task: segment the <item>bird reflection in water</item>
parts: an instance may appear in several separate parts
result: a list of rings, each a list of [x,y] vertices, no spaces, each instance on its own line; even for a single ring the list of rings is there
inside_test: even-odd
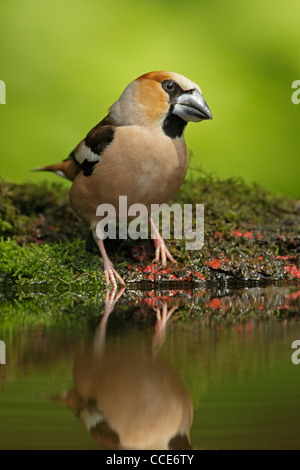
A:
[[[166,363],[162,361],[156,356],[165,339],[167,322],[177,307],[173,306],[169,308],[166,300],[155,302],[156,319],[155,330],[152,337],[151,353],[143,353],[131,350],[119,352],[110,350],[106,346],[106,331],[108,319],[114,308],[115,304],[123,293],[123,288],[116,297],[114,292],[107,291],[103,317],[96,330],[93,342],[83,355],[75,360],[73,376],[74,382],[74,389],[68,392],[66,396],[59,399],[72,409],[85,427],[99,444],[106,449],[121,449],[182,450],[191,449],[189,434],[193,417],[193,407],[191,398],[178,376]]]

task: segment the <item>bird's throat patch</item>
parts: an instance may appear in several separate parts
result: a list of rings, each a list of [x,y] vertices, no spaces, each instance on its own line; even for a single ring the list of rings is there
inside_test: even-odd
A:
[[[174,114],[170,113],[165,119],[162,126],[165,133],[168,137],[172,138],[181,137],[184,131],[185,127],[187,123],[178,116]]]

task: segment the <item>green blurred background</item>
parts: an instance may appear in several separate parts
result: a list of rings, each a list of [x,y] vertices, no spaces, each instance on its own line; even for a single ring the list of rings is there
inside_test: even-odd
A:
[[[57,181],[56,175],[29,173],[30,168],[62,161],[90,129],[105,116],[108,108],[119,96],[127,84],[141,74],[153,70],[169,70],[181,73],[199,84],[213,114],[213,121],[188,125],[186,132],[187,146],[193,151],[192,168],[201,165],[204,170],[223,177],[242,176],[248,181],[255,181],[284,194],[299,197],[300,106],[292,103],[292,82],[300,78],[300,0],[277,2],[270,0],[188,0],[182,1],[172,0],[110,0],[0,0],[0,79],[6,82],[6,105],[0,105],[0,177],[17,182],[28,180],[39,181],[46,177]]]

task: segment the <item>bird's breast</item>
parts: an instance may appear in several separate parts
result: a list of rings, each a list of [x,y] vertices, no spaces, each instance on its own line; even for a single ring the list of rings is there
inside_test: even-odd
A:
[[[91,176],[85,177],[82,173],[75,179],[71,192],[71,204],[77,212],[87,211],[89,205],[90,218],[99,205],[104,203],[111,204],[118,210],[119,196],[127,196],[127,206],[138,203],[143,204],[149,209],[152,204],[160,204],[168,202],[176,193],[184,180],[188,163],[188,151],[183,137],[174,139],[169,138],[162,132],[156,132],[137,126],[124,127],[117,128],[113,142],[105,149],[100,163],[96,165]]]

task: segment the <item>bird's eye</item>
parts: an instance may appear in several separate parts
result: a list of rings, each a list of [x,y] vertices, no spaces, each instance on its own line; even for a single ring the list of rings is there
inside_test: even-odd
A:
[[[175,85],[174,81],[171,81],[167,82],[166,86],[169,91],[172,91],[174,89]]]
[[[162,84],[163,87],[165,91],[169,92],[168,93],[172,92],[176,90],[176,83],[172,80],[165,80]]]

